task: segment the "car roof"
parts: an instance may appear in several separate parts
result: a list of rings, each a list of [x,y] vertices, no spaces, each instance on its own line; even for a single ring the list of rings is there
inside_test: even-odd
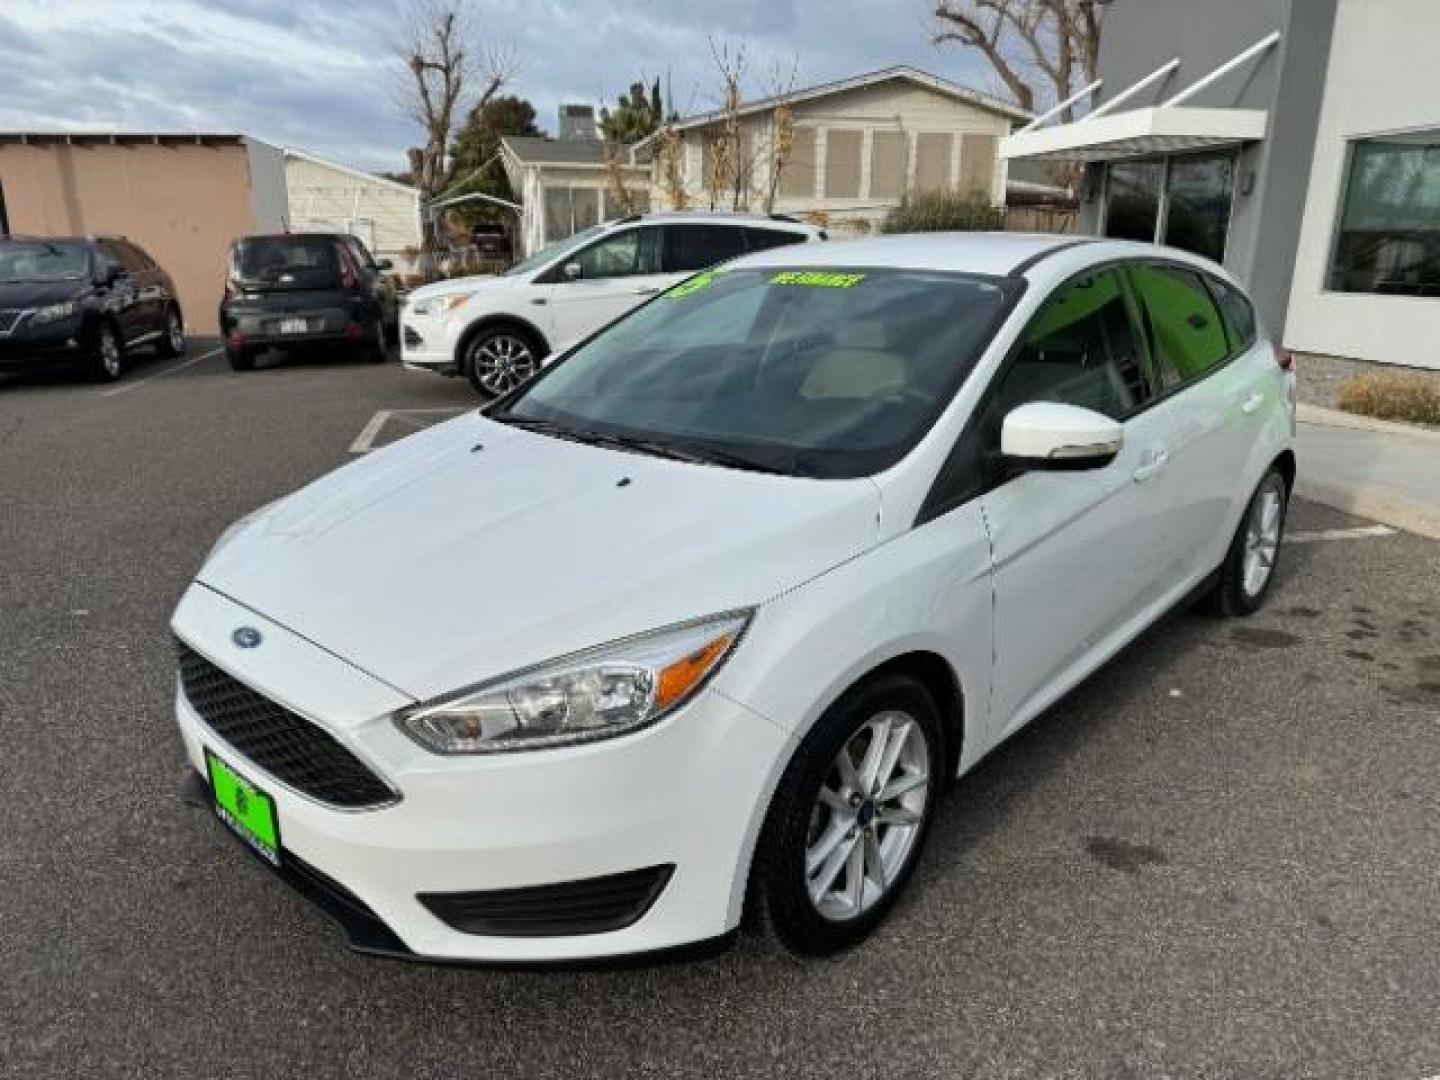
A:
[[[1109,260],[1155,258],[1186,263],[1233,283],[1233,277],[1219,265],[1186,251],[1154,244],[1074,235],[995,232],[932,232],[836,240],[828,244],[787,246],[741,257],[727,265],[734,267],[857,267],[917,269],[1001,277],[1023,277],[1035,282],[1056,280]]]
[[[821,231],[819,227],[786,215],[721,211],[663,211],[654,213],[636,214],[603,224],[610,226],[618,226],[642,222],[651,223],[716,223],[768,228],[817,234]]]

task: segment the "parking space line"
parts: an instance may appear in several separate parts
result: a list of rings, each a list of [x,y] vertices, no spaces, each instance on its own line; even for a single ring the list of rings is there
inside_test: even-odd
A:
[[[1332,540],[1345,540],[1383,537],[1393,535],[1397,530],[1383,525],[1372,525],[1359,527],[1309,531],[1299,531],[1288,534],[1285,538],[1286,543],[1300,544]]]
[[[348,453],[353,454],[362,454],[367,452],[371,449],[373,442],[390,417],[392,410],[382,410],[375,413],[362,429],[358,436],[352,441]]]
[[[426,426],[411,417],[438,414],[458,415],[467,411],[469,407],[439,407],[437,408],[422,408],[381,410],[373,415],[350,445],[348,452],[352,454],[364,454],[374,449],[374,443],[388,422],[394,420],[416,429]]]
[[[136,389],[148,383],[198,363],[223,352],[223,347],[218,347],[207,352],[194,357],[187,358],[181,362],[163,370],[152,373],[143,378],[125,382],[120,385],[100,392],[99,396],[108,398]]]

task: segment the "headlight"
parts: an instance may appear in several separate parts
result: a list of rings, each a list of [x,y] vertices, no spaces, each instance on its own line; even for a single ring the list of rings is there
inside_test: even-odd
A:
[[[37,309],[32,316],[31,325],[42,325],[72,317],[79,311],[79,305],[74,301],[66,301]]]
[[[691,699],[733,651],[749,620],[750,612],[738,612],[686,623],[582,652],[476,686],[443,699],[403,711],[395,717],[399,728],[429,751],[442,754],[472,754],[543,748],[613,737],[651,724]]]
[[[428,297],[410,303],[410,311],[417,315],[444,315],[463,304],[474,294],[469,291],[464,291]]]

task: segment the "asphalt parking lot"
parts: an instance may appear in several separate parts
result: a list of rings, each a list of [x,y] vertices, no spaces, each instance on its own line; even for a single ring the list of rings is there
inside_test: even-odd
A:
[[[168,709],[174,681],[168,614],[210,544],[228,521],[377,445],[474,403],[468,384],[384,367],[324,360],[235,375],[202,343],[185,360],[145,365],[111,388],[63,375],[0,379],[0,1037],[0,1075],[8,1077],[698,1076],[989,1077],[1431,1077],[1440,1064],[1440,544],[1297,503],[1276,591],[1260,616],[1231,624],[1179,613],[1151,632],[986,762],[948,797],[910,895],[868,945],[832,961],[799,963],[752,934],[715,960],[610,971],[530,972],[428,968],[347,953],[336,930],[177,797],[183,758]]]

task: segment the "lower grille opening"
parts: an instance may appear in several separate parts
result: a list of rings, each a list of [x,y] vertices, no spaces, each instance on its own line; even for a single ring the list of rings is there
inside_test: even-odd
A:
[[[429,893],[417,895],[419,902],[451,928],[467,934],[513,937],[566,936],[616,931],[634,924],[653,906],[673,874],[673,863],[620,873],[564,883],[467,893]]]

